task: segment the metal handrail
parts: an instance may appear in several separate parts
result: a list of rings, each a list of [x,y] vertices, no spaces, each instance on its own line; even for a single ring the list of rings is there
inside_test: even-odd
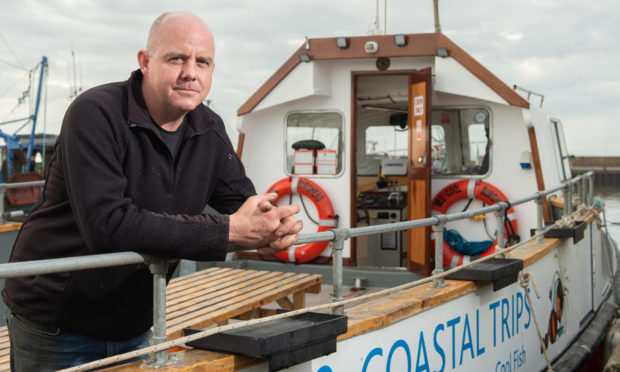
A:
[[[5,197],[6,189],[20,188],[27,187],[39,186],[43,187],[45,183],[44,179],[40,181],[17,182],[15,183],[4,183],[0,184],[0,224],[6,223],[6,218],[12,216],[19,216],[24,214],[24,211],[8,212],[5,213],[4,207],[5,209],[4,201]]]
[[[98,254],[94,255],[30,261],[0,264],[0,278],[3,279],[54,273],[83,270],[140,263],[149,263],[153,261],[152,256],[145,255],[134,252],[120,252],[118,253]]]
[[[546,195],[562,190],[564,194],[564,215],[568,216],[573,210],[566,205],[572,202],[572,189],[575,184],[579,184],[581,188],[581,195],[587,195],[582,202],[587,205],[593,204],[593,178],[594,172],[590,171],[565,182],[561,185],[544,191],[540,191],[526,197],[509,202],[505,201],[475,210],[431,217],[417,220],[355,228],[338,228],[317,233],[301,234],[296,245],[322,241],[332,241],[333,261],[333,286],[332,301],[342,301],[342,273],[344,240],[354,237],[380,233],[398,231],[421,227],[431,226],[435,227],[435,257],[443,257],[443,225],[448,222],[495,212],[499,221],[503,221],[504,213],[509,207],[534,201],[538,204],[537,213],[537,233],[542,232],[543,227],[542,201]],[[106,267],[140,263],[149,264],[154,277],[154,311],[153,344],[161,343],[166,341],[165,311],[167,259],[133,252],[121,252],[85,256],[0,264],[0,279]],[[151,354],[150,360],[151,366],[163,366],[168,360],[168,350],[162,350]],[[21,184],[0,184],[0,193],[3,193],[5,188],[29,186],[35,182],[25,182]],[[442,260],[437,259],[434,274],[443,273]],[[443,276],[433,280],[433,285],[437,287],[443,286]],[[342,313],[343,309],[341,305],[334,309],[334,313]],[[502,231],[503,223],[498,222],[498,232]],[[503,242],[498,242],[497,249],[503,249]],[[504,234],[498,233],[498,238]]]

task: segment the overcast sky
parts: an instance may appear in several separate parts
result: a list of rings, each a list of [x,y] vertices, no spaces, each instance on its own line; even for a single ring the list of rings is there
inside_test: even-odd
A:
[[[137,66],[136,52],[144,47],[150,23],[162,12],[174,10],[194,11],[211,26],[216,42],[216,64],[213,87],[209,96],[213,107],[227,122],[232,140],[236,143],[236,110],[302,43],[305,38],[365,35],[375,20],[375,0],[246,1],[236,0],[207,0],[178,2],[183,8],[171,7],[170,1],[114,0],[0,0],[0,122],[28,115],[28,104],[17,106],[17,99],[28,86],[25,69],[33,68],[44,55],[48,57],[50,69],[47,106],[47,133],[58,133],[65,109],[68,105],[73,76],[71,48],[75,50],[77,83],[85,89],[107,82],[125,80]],[[546,95],[543,107],[558,114],[564,123],[569,151],[576,155],[620,155],[620,0],[602,0],[592,2],[568,0],[439,0],[441,31],[510,86],[516,84]],[[432,0],[387,0],[387,34],[429,32],[434,30]],[[41,117],[37,131],[43,131],[43,115]],[[3,131],[12,132],[12,126],[4,126]]]

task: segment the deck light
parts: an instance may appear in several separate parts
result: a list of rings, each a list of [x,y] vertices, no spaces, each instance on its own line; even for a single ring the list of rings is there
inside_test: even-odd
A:
[[[445,47],[437,47],[436,50],[436,55],[442,58],[445,58],[449,56],[448,49]]]
[[[310,62],[310,56],[306,53],[299,53],[298,56],[302,63],[303,62]]]
[[[397,34],[395,35],[394,36],[394,43],[400,48],[404,47],[406,44],[407,40],[405,35],[403,34]]]
[[[337,37],[336,39],[336,43],[337,47],[343,50],[347,48],[348,48],[348,41],[346,37]]]

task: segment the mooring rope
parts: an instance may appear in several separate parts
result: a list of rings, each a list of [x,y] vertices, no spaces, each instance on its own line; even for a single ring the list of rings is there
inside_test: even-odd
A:
[[[308,312],[326,310],[347,305],[390,294],[431,282],[436,279],[443,278],[475,264],[483,262],[500,255],[508,253],[537,238],[552,229],[557,227],[556,224],[552,224],[532,236],[526,240],[504,249],[499,249],[492,254],[474,261],[452,268],[440,273],[394,287],[353,298],[333,302],[295,310],[288,311],[284,313],[212,328],[189,335],[141,349],[113,356],[62,370],[59,372],[77,372],[101,367],[109,364],[123,361],[139,357],[144,355],[161,351],[193,341],[216,333],[290,317]]]
[[[545,343],[536,317],[536,313],[534,310],[533,304],[530,297],[529,292],[527,289],[531,279],[537,298],[540,298],[536,284],[533,274],[529,272],[521,271],[519,275],[520,283],[521,286],[524,290],[529,306],[532,311],[532,315],[541,346],[547,365],[547,372],[553,372],[547,348]]]

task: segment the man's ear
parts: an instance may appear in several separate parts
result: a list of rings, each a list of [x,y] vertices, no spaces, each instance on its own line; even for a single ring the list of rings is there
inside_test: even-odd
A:
[[[137,55],[137,59],[139,66],[140,70],[145,77],[148,73],[148,69],[149,57],[148,53],[144,50],[140,50]]]

